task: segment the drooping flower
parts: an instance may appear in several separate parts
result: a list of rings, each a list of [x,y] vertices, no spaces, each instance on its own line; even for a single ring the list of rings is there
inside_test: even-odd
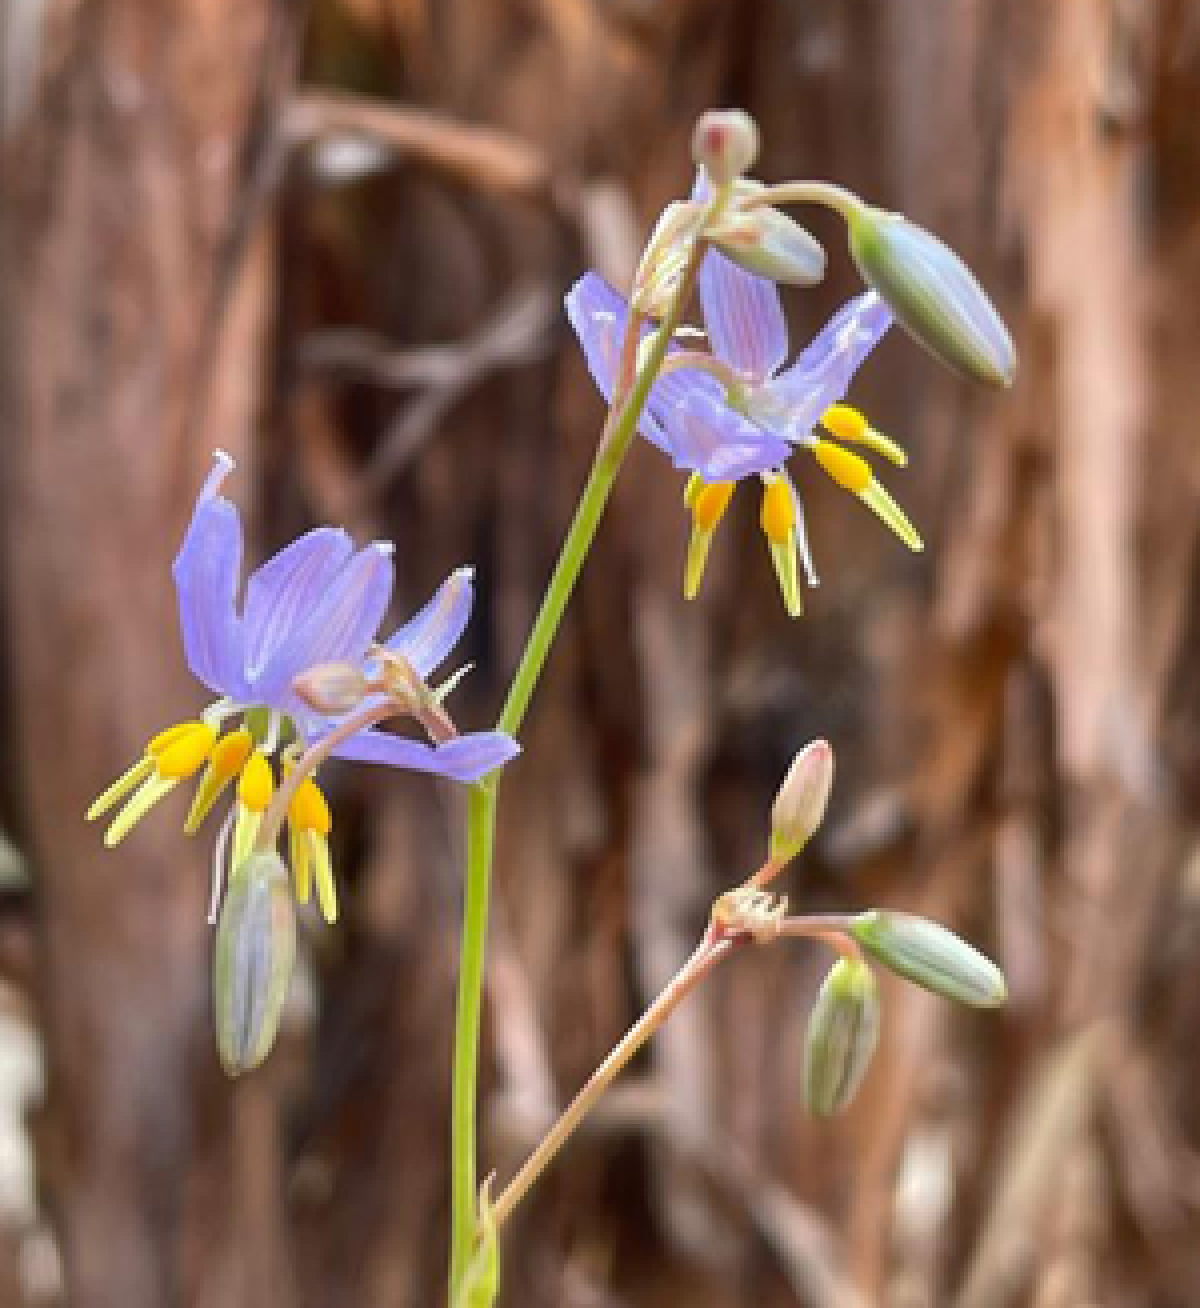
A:
[[[94,820],[120,804],[106,831],[105,844],[113,847],[175,786],[201,774],[185,829],[193,833],[232,785],[235,799],[217,837],[214,859],[214,916],[226,862],[235,870],[251,850],[281,772],[291,769],[305,747],[328,736],[345,717],[317,712],[307,687],[312,669],[343,666],[368,673],[383,656],[403,661],[421,685],[449,654],[465,628],[473,602],[472,572],[464,567],[451,575],[421,611],[379,647],[373,645],[392,593],[391,546],[376,542],[358,550],[344,530],[326,527],[310,530],[251,572],[238,606],[244,536],[236,507],[219,493],[234,461],[220,451],[202,490],[173,568],[185,657],[193,675],[218,697],[198,718],[172,726],[152,737],[140,759],[93,803],[86,816]],[[504,764],[519,751],[515,741],[498,731],[466,734],[433,744],[371,728],[356,732],[333,747],[332,756],[425,772],[463,782],[473,781]],[[331,818],[323,795],[310,776],[298,788],[288,808],[293,877],[298,899],[307,900],[314,874],[322,911],[331,922],[337,913],[328,846]]]
[[[698,287],[711,354],[674,344],[650,393],[639,431],[693,475],[685,495],[694,520],[685,575],[685,593],[696,594],[713,534],[729,503],[733,483],[756,474],[763,482],[762,524],[789,612],[801,612],[796,559],[799,551],[810,584],[816,584],[799,499],[783,466],[795,446],[809,449],[828,476],[861,499],[913,549],[921,549],[920,537],[862,458],[843,445],[856,442],[903,467],[905,453],[842,401],[856,371],[892,323],[892,313],[876,293],[868,291],[847,303],[787,368],[788,331],[777,289],[771,281],[744,270],[716,251],[709,251],[700,267]],[[610,402],[629,312],[623,298],[596,274],[586,274],[567,295],[567,313],[581,343],[593,379]],[[829,435],[816,434],[820,424]]]

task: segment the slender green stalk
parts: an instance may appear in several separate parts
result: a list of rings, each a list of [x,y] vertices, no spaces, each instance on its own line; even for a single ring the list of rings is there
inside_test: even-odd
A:
[[[800,204],[817,204],[835,210],[848,222],[864,209],[863,201],[847,189],[832,183],[816,181],[794,181],[765,186],[740,202],[743,209],[752,209],[766,205],[777,206]]]
[[[692,290],[704,247],[698,243],[690,256],[668,312],[639,361],[640,319],[631,314],[614,397],[593,465],[496,727],[517,736],[565,611],[649,395]],[[469,1263],[475,1238],[475,1207],[478,1184],[476,1162],[476,1113],[479,1041],[497,787],[495,778],[473,787],[468,803],[467,876],[456,1014],[452,1100],[452,1200],[450,1298],[452,1304]]]
[[[478,1033],[480,1029],[488,905],[496,804],[496,782],[487,779],[470,787],[467,806],[467,865],[463,936],[460,955],[455,1028],[454,1072],[452,1091],[452,1154],[451,1303],[455,1302],[459,1284],[469,1262],[475,1238],[476,1212],[476,1091],[478,1076]]]

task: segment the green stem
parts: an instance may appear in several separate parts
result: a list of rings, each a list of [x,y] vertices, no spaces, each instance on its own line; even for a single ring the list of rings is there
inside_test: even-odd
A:
[[[451,1303],[456,1302],[459,1283],[468,1266],[474,1243],[476,1219],[476,1115],[475,1102],[478,1073],[478,1036],[481,1019],[484,964],[496,802],[496,782],[489,779],[471,786],[468,796],[466,897],[457,994],[452,1102],[452,1162]]]
[[[496,727],[514,736],[520,731],[531,699],[649,395],[692,289],[704,248],[699,242],[692,251],[669,310],[637,367],[641,320],[631,313],[614,398],[593,465]],[[476,1230],[476,1111],[480,1023],[497,791],[496,777],[473,786],[468,802],[467,877],[456,1012],[452,1101],[452,1206],[450,1280],[450,1300],[453,1304],[472,1253]]]

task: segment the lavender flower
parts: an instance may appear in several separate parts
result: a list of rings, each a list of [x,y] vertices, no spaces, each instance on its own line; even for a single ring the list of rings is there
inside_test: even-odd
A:
[[[698,287],[711,354],[674,345],[652,390],[638,430],[693,476],[686,495],[694,519],[685,578],[685,593],[696,594],[713,534],[729,502],[731,483],[756,474],[764,481],[762,522],[789,613],[802,611],[795,562],[799,550],[809,583],[816,585],[799,499],[783,467],[794,446],[809,448],[831,479],[857,495],[914,550],[922,548],[919,535],[861,457],[815,431],[819,423],[844,442],[858,443],[903,466],[904,451],[877,431],[858,412],[841,403],[855,372],[892,323],[892,312],[873,290],[848,301],[788,368],[789,339],[779,294],[773,282],[742,269],[717,251],[709,251],[700,267]],[[587,274],[569,292],[565,305],[595,382],[610,402],[629,311],[622,297],[595,274]]]
[[[218,492],[235,464],[220,451],[202,490],[173,568],[185,657],[194,676],[219,698],[197,718],[156,734],[138,761],[97,799],[86,815],[93,820],[124,801],[105,832],[105,845],[114,846],[171,790],[204,769],[184,829],[194,831],[236,779],[235,801],[218,835],[214,860],[214,909],[230,842],[235,869],[251,850],[281,767],[286,773],[307,746],[330,734],[342,719],[321,714],[295,688],[313,668],[342,664],[368,672],[377,667],[373,643],[392,594],[391,546],[377,542],[357,550],[344,530],[315,528],[278,552],[249,575],[242,607],[237,606],[244,538],[237,509]],[[434,744],[369,728],[352,734],[333,749],[333,756],[426,772],[465,783],[501,767],[519,751],[515,741],[499,731],[468,734]],[[452,573],[425,607],[381,647],[385,656],[403,659],[421,684],[449,655],[465,628],[473,601],[471,569]],[[306,900],[314,871],[323,913],[331,921],[337,913],[327,841],[331,823],[327,804],[311,778],[304,779],[289,808],[292,861],[298,899]]]

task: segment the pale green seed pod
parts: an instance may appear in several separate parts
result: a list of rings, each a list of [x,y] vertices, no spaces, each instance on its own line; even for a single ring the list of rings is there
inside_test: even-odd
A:
[[[232,1077],[255,1068],[266,1058],[274,1042],[295,959],[296,933],[295,909],[284,863],[276,852],[251,854],[232,876],[221,911],[216,934],[213,974],[214,1013],[218,1054],[227,1073]]]
[[[848,1106],[861,1084],[877,1044],[880,1024],[880,1002],[877,982],[869,965],[862,961],[841,958],[829,971],[820,989],[809,1020],[805,1059],[805,1089],[808,1106],[815,1115],[825,1117],[838,1113]]]
[[[799,854],[818,828],[824,816],[830,795],[834,777],[834,761],[832,748],[826,740],[819,739],[810,743],[796,755],[776,795],[771,815],[770,858],[781,866]]]
[[[1016,356],[1011,337],[987,295],[963,261],[938,238],[900,215],[861,205],[848,217],[850,252],[864,280],[880,294],[909,333],[949,367],[968,378],[994,385],[1011,386],[1016,370]]]
[[[992,961],[946,928],[930,920],[907,914],[873,910],[857,916],[850,927],[851,934],[873,958],[912,982],[949,999],[975,1007],[998,1007],[1007,1000],[1007,986],[1002,972]]]

